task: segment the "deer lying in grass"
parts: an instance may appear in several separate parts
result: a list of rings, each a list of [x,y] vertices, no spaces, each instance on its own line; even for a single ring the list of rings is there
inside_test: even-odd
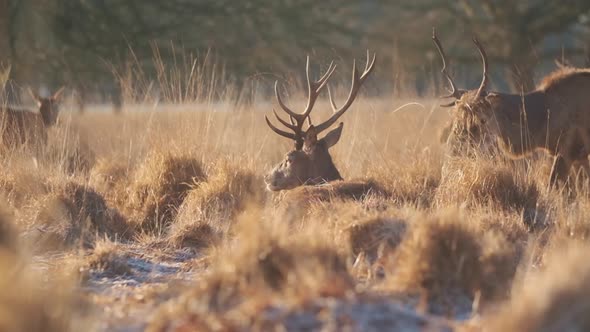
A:
[[[342,107],[338,108],[334,102],[328,86],[328,92],[330,103],[334,112],[330,118],[317,125],[312,125],[309,116],[320,93],[335,70],[335,66],[331,63],[325,74],[318,81],[312,81],[309,72],[309,57],[307,58],[306,69],[308,92],[308,99],[306,109],[301,113],[296,113],[284,104],[278,90],[278,81],[275,85],[275,94],[279,105],[290,118],[290,122],[283,119],[273,110],[276,120],[293,132],[287,132],[274,126],[265,115],[266,124],[278,135],[294,140],[294,149],[287,153],[283,161],[279,164],[264,178],[269,190],[276,191],[291,189],[303,185],[315,185],[343,179],[333,162],[328,149],[335,145],[340,139],[343,127],[342,121],[336,128],[329,132],[322,138],[318,140],[318,135],[330,127],[349,109],[357,95],[360,88],[374,68],[375,56],[371,60],[367,52],[367,62],[363,72],[360,76],[354,63],[353,67],[352,86],[348,98]],[[306,119],[309,123],[308,128],[303,130]]]
[[[56,123],[59,110],[59,99],[64,89],[61,88],[51,96],[46,98],[41,97],[29,89],[31,95],[38,105],[38,113],[29,110],[6,107],[0,108],[0,124],[2,132],[2,145],[5,147],[16,147],[25,144],[29,144],[32,146],[44,145],[47,140],[47,129]]]
[[[442,72],[450,84],[450,94],[443,98],[455,98],[453,102],[441,106],[454,107],[455,117],[472,119],[473,123],[495,137],[501,150],[512,159],[526,157],[536,150],[543,149],[555,157],[550,179],[551,183],[566,181],[572,168],[576,171],[583,167],[590,176],[590,166],[587,158],[590,153],[590,93],[590,69],[563,68],[547,76],[535,91],[523,95],[492,92],[486,90],[488,82],[488,65],[486,52],[477,39],[473,40],[480,54],[483,64],[483,76],[480,86],[475,90],[458,90],[453,80],[446,70],[445,54],[437,37],[433,33],[433,40],[439,52],[443,62]]]

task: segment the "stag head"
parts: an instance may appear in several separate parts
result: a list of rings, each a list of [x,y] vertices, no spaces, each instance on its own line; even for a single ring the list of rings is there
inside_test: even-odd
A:
[[[327,88],[330,102],[334,114],[325,121],[317,125],[313,125],[309,116],[320,93],[327,84],[328,80],[333,73],[336,67],[332,62],[325,73],[318,81],[311,81],[309,70],[309,56],[306,63],[306,70],[308,93],[308,101],[305,110],[301,113],[294,112],[284,103],[278,90],[278,82],[275,83],[275,93],[279,106],[289,117],[290,121],[283,120],[273,109],[274,115],[279,123],[292,131],[288,132],[274,126],[265,115],[266,124],[278,135],[291,139],[294,143],[294,149],[287,153],[283,161],[279,164],[264,178],[269,190],[275,191],[291,189],[301,185],[309,184],[313,185],[342,179],[329,154],[329,149],[339,141],[343,127],[342,121],[335,129],[329,131],[324,137],[317,139],[320,134],[331,127],[349,108],[356,97],[360,88],[374,67],[375,56],[371,59],[367,51],[367,60],[364,72],[360,75],[356,68],[356,63],[353,63],[352,86],[347,100],[341,107],[337,107],[332,97],[329,87]],[[303,129],[306,119],[308,123],[307,130]]]
[[[44,124],[47,126],[52,126],[57,122],[57,118],[59,113],[59,105],[62,94],[64,90],[64,87],[62,87],[52,95],[48,97],[41,97],[30,88],[28,90],[32,98],[36,101],[43,119]]]
[[[473,38],[473,42],[478,50],[482,60],[483,68],[482,79],[480,85],[477,89],[470,90],[458,89],[453,79],[447,71],[447,64],[445,52],[433,29],[433,34],[432,39],[441,57],[442,63],[442,67],[441,72],[448,82],[450,87],[449,94],[440,98],[454,98],[452,102],[440,106],[443,107],[453,107],[453,111],[455,115],[455,130],[459,128],[461,132],[466,133],[471,136],[464,138],[470,140],[480,140],[484,129],[484,125],[489,124],[497,120],[494,110],[502,108],[503,100],[498,94],[486,91],[489,82],[488,73],[488,66],[487,55],[483,47],[477,38]],[[471,137],[474,132],[479,137]],[[498,126],[487,126],[494,129]]]

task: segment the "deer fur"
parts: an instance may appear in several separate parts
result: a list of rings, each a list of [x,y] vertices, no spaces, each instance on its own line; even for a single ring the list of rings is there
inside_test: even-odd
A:
[[[9,107],[4,107],[0,108],[0,126],[3,147],[17,147],[26,144],[32,146],[37,146],[44,145],[47,141],[47,129],[56,123],[59,110],[59,99],[63,90],[61,89],[52,96],[45,98],[40,97],[31,91],[32,96],[38,104],[38,111],[34,112],[27,109],[21,109]]]
[[[590,69],[568,69],[559,71],[548,76],[536,91],[523,95],[487,92],[480,98],[475,99],[472,91],[465,93],[455,106],[459,113],[474,114],[497,140],[501,149],[510,157],[515,159],[525,157],[539,149],[544,150],[556,157],[550,180],[566,180],[572,167],[577,171],[581,166],[590,176],[590,166],[587,158],[590,153],[590,96],[585,97],[585,91],[590,91]]]
[[[583,168],[590,176],[590,165],[588,159],[590,152],[590,82],[590,69],[581,69],[564,66],[546,77],[535,91],[524,94],[512,94],[487,91],[487,57],[483,48],[475,38],[474,41],[483,60],[483,80],[478,90],[458,90],[446,71],[445,56],[435,33],[433,39],[443,59],[443,72],[451,85],[452,93],[448,97],[454,97],[455,101],[448,105],[453,106],[454,117],[472,118],[496,139],[501,150],[511,159],[519,159],[530,155],[537,150],[543,150],[555,157],[550,179],[551,183],[566,181],[572,168],[577,171]]]

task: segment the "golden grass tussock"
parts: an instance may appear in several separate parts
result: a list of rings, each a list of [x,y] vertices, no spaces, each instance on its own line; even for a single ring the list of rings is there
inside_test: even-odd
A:
[[[72,282],[67,280],[48,280],[44,278],[23,259],[0,248],[0,268],[3,272],[0,277],[0,331],[45,331],[52,332],[90,330],[94,329],[96,325],[90,317],[89,305],[73,293]]]
[[[441,180],[441,159],[427,148],[416,156],[406,157],[400,160],[389,160],[382,163],[376,163],[369,169],[368,174],[371,178],[388,192],[390,198],[399,204],[412,205],[423,208],[429,208],[433,203],[437,189]]]
[[[383,256],[385,252],[391,252],[401,243],[406,231],[407,225],[404,220],[393,218],[376,217],[363,220],[359,222],[355,222],[342,230],[347,238],[346,244],[350,253],[355,259],[359,259],[359,255],[363,255],[370,263]]]
[[[86,185],[71,181],[70,182],[50,184],[50,191],[35,200],[22,217],[30,221],[23,221],[27,226],[28,239],[35,247],[46,248],[65,248],[79,245],[86,246],[92,246],[97,237],[105,237],[113,239],[126,239],[132,234],[125,219],[117,210],[110,207],[102,195]]]
[[[136,226],[139,231],[146,232],[162,232],[174,220],[179,208],[190,191],[207,178],[201,162],[192,157],[155,151],[149,154],[143,162],[138,166],[133,175],[133,181],[130,186],[130,192],[127,201],[127,206],[135,215],[130,219]]]
[[[27,160],[14,160],[6,165],[2,165],[6,170],[0,174],[0,192],[7,205],[19,209],[27,205],[33,200],[47,192],[45,172],[35,172],[31,161]]]
[[[105,196],[108,201],[112,202],[115,206],[124,207],[127,201],[127,189],[130,183],[129,177],[132,171],[126,162],[117,159],[103,158],[99,158],[90,171],[89,178],[89,184]]]
[[[74,175],[79,174],[87,174],[92,168],[96,161],[96,155],[87,142],[81,138],[80,135],[68,129],[58,128],[52,128],[49,132],[47,146],[46,144],[41,162],[55,165],[66,174]]]
[[[338,181],[318,186],[302,186],[285,192],[280,193],[275,196],[276,215],[287,223],[295,223],[300,221],[309,215],[313,206],[319,204],[326,204],[334,202],[351,201],[364,202],[381,202],[391,196],[385,189],[375,181],[371,180],[363,181]]]
[[[211,173],[208,177],[207,181],[203,182],[198,186],[190,190],[179,209],[175,220],[169,227],[167,235],[167,242],[177,247],[189,247],[198,248],[207,247],[216,243],[222,235],[226,235],[234,221],[235,217],[249,205],[261,205],[265,196],[261,177],[246,168],[226,162],[219,162],[211,168]]]
[[[517,257],[511,244],[498,233],[485,234],[478,228],[477,221],[471,220],[461,212],[452,209],[429,216],[417,216],[412,219],[406,235],[385,267],[386,278],[380,286],[386,289],[424,296],[435,308],[443,304],[460,303],[462,297],[471,300],[481,295],[482,299],[489,299],[504,295],[516,271]]]
[[[590,308],[590,262],[587,257],[590,247],[587,243],[570,242],[556,246],[552,249],[546,266],[539,270],[532,270],[522,279],[513,292],[512,298],[506,303],[500,303],[497,310],[489,312],[481,322],[482,330],[487,331],[517,331],[521,332],[534,331],[585,331],[590,329],[590,319],[588,315]]]
[[[256,315],[269,306],[275,305],[298,306],[316,298],[342,298],[354,292],[354,281],[348,270],[345,260],[334,247],[318,238],[312,239],[302,236],[293,236],[286,225],[268,223],[262,216],[262,212],[253,207],[241,215],[235,227],[236,239],[225,243],[217,249],[209,272],[200,283],[191,290],[185,291],[180,299],[162,308],[159,315],[152,323],[151,329],[155,331],[165,329],[173,325],[195,322],[195,325],[187,324],[193,328],[202,324],[209,329],[217,327],[230,328],[251,323],[257,319]]]
[[[90,255],[84,258],[84,262],[78,271],[89,273],[98,274],[103,277],[109,277],[130,276],[134,274],[128,263],[129,258],[123,251],[120,245],[109,240],[99,240],[95,245]]]
[[[539,196],[539,191],[537,184],[520,175],[508,166],[481,159],[475,160],[464,158],[452,158],[445,164],[440,185],[437,189],[435,198],[438,206],[442,207],[450,205],[463,205],[471,207],[484,204],[503,210],[516,210],[535,209]]]

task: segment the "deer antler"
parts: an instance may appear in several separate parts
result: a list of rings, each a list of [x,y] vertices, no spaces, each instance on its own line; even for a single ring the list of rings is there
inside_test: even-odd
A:
[[[297,113],[293,111],[284,103],[278,90],[278,81],[275,82],[275,94],[279,106],[290,116],[290,123],[284,120],[273,110],[273,112],[277,120],[286,127],[292,130],[294,133],[288,133],[275,127],[265,115],[266,121],[270,128],[276,133],[282,136],[295,140],[298,147],[300,148],[302,144],[304,133],[302,129],[306,118],[308,118],[321,91],[336,68],[336,67],[332,61],[327,70],[323,76],[315,82],[311,80],[309,69],[310,65],[310,60],[308,55],[306,62],[306,74],[308,89],[308,101],[305,110],[301,113]]]
[[[293,131],[293,133],[287,132],[277,128],[271,123],[269,119],[265,116],[266,123],[274,132],[281,136],[295,140],[296,144],[296,149],[301,149],[306,132],[302,130],[306,118],[308,119],[310,128],[312,127],[309,116],[322,89],[326,86],[328,80],[335,70],[336,66],[332,62],[323,76],[318,81],[312,81],[309,72],[309,57],[307,57],[306,67],[306,71],[308,90],[308,101],[304,112],[300,113],[295,112],[285,105],[278,91],[278,82],[275,83],[275,93],[279,106],[289,115],[290,123],[284,120],[273,109],[273,113],[278,121],[287,128]],[[368,50],[367,53],[367,59],[364,72],[360,75],[356,68],[356,61],[353,66],[352,86],[347,100],[342,107],[338,108],[334,102],[329,87],[328,90],[330,102],[333,110],[333,114],[329,119],[314,127],[316,134],[318,134],[329,127],[348,110],[357,95],[360,88],[368,76],[373,70],[375,62],[375,54],[371,60]]]
[[[457,89],[453,79],[447,71],[446,60],[446,56],[444,52],[443,48],[438,38],[437,38],[435,29],[433,29],[432,39],[441,57],[443,67],[441,70],[441,72],[445,77],[449,83],[451,88],[450,90],[450,94],[445,96],[441,96],[440,98],[449,98],[453,97],[457,100],[461,98],[466,91],[461,89]],[[456,103],[452,101],[452,103],[441,105],[443,107],[448,107],[452,106]]]
[[[476,94],[476,98],[481,96],[484,91],[486,86],[488,83],[488,77],[487,72],[488,68],[487,57],[485,50],[476,37],[475,38],[474,36],[473,41],[477,48],[479,52],[482,59],[483,65],[483,75],[481,83],[478,89]]]
[[[347,111],[356,97],[360,88],[368,76],[374,68],[376,57],[375,53],[371,59],[369,51],[367,49],[367,58],[365,68],[361,76],[356,68],[356,61],[353,62],[352,81],[351,89],[347,99],[343,106],[339,108],[335,105],[329,86],[328,87],[328,91],[330,103],[333,110],[333,115],[327,120],[316,126],[315,128],[318,134],[328,128]]]

